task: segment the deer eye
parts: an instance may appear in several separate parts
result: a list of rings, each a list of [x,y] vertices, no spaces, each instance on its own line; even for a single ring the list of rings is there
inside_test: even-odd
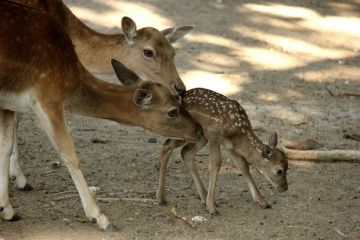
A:
[[[178,116],[179,112],[180,111],[176,108],[171,109],[169,112],[168,110],[168,115],[170,118],[174,118]]]
[[[283,170],[282,169],[278,169],[277,168],[276,173],[278,176],[282,176],[283,174]]]
[[[154,56],[154,51],[150,49],[144,49],[143,51],[143,55],[147,58],[153,58]]]
[[[174,95],[175,100],[179,103],[183,102],[182,101],[182,97],[180,95],[176,95],[175,97]]]

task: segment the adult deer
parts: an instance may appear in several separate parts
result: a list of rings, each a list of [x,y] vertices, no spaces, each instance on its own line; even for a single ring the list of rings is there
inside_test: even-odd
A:
[[[15,213],[9,200],[8,189],[8,177],[10,156],[14,139],[14,112],[33,113],[39,118],[41,124],[52,143],[67,167],[79,193],[86,216],[103,230],[114,230],[113,226],[99,208],[91,195],[80,167],[80,163],[76,153],[74,144],[67,128],[64,115],[65,111],[71,113],[112,120],[120,123],[143,127],[151,131],[167,136],[194,141],[198,136],[197,128],[193,121],[181,108],[180,104],[167,88],[155,83],[144,83],[137,86],[122,86],[101,81],[88,72],[78,59],[70,39],[59,23],[47,15],[36,10],[8,1],[0,1],[0,32],[5,33],[0,35],[0,167],[0,217],[6,220],[16,220],[20,218]],[[122,76],[138,78],[134,73],[128,71],[117,61],[113,60],[113,65],[119,79],[128,80]],[[146,37],[140,32],[136,34],[138,38]]]
[[[61,0],[10,0],[24,5],[37,8],[45,12],[58,21],[61,26],[69,35],[75,47],[75,51],[83,65],[92,72],[101,73],[109,73],[113,74],[110,63],[110,59],[114,58],[123,63],[131,69],[145,81],[149,80],[160,83],[167,87],[175,95],[185,91],[185,86],[181,80],[173,61],[175,52],[171,44],[184,36],[192,30],[193,26],[184,26],[176,28],[169,28],[162,31],[159,31],[151,27],[146,27],[138,30],[134,21],[127,17],[123,18],[121,24],[124,34],[104,34],[94,31],[79,20]],[[17,124],[15,130],[14,147],[11,155],[10,168],[10,177],[18,189],[28,191],[33,189],[26,179],[18,162],[17,129]]]

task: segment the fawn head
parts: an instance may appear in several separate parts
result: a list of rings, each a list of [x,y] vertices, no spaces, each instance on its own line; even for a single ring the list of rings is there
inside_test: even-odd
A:
[[[287,158],[283,152],[276,148],[277,144],[277,134],[273,133],[270,137],[269,141],[269,145],[264,144],[262,148],[261,154],[263,159],[257,167],[267,178],[272,184],[279,192],[285,192],[288,188],[287,180],[286,175],[288,164]]]
[[[181,98],[177,96],[172,95],[168,89],[160,84],[156,83],[139,81],[139,77],[135,73],[128,69],[121,63],[116,60],[112,59],[111,62],[119,81],[126,85],[137,85],[136,91],[134,93],[132,101],[135,106],[140,109],[138,118],[143,119],[141,126],[153,132],[169,138],[182,139],[193,142],[197,140],[201,135],[201,130],[191,117],[183,108],[181,104]]]
[[[174,61],[175,51],[171,44],[184,36],[192,30],[193,26],[185,26],[177,28],[170,28],[160,31],[154,28],[148,27],[137,30],[135,22],[130,17],[124,17],[121,24],[127,44],[126,53],[128,57],[124,60],[124,64],[133,70],[144,81],[150,81],[162,84],[168,88],[173,95],[181,94],[186,90],[185,86],[180,77],[175,66]]]

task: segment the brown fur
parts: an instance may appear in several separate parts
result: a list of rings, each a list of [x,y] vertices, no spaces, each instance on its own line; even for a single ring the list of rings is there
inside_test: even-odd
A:
[[[76,52],[84,66],[93,72],[102,73],[112,73],[112,69],[110,65],[110,59],[113,58],[120,61],[139,75],[145,77],[149,80],[161,83],[170,89],[174,95],[179,91],[185,91],[185,86],[181,79],[173,62],[174,55],[174,49],[161,32],[154,28],[150,27],[146,27],[138,30],[136,38],[133,45],[129,46],[123,34],[105,34],[99,33],[93,30],[80,21],[61,0],[10,0],[18,3],[33,7],[45,12],[57,21],[61,26],[69,35],[75,47]],[[155,61],[150,61],[142,57],[142,48],[151,47],[156,51],[156,57]]]
[[[257,188],[249,172],[249,164],[253,164],[257,168],[262,171],[272,184],[276,186],[279,191],[287,191],[287,185],[286,175],[287,167],[287,158],[281,151],[275,148],[277,143],[276,135],[273,135],[269,145],[263,144],[261,140],[254,134],[250,122],[246,113],[239,103],[213,91],[206,89],[201,88],[197,89],[192,89],[186,92],[183,99],[184,107],[190,114],[201,126],[204,132],[204,136],[195,143],[187,143],[183,148],[181,152],[183,160],[193,179],[202,201],[205,202],[210,213],[213,214],[217,212],[215,206],[215,187],[217,175],[221,165],[221,159],[220,144],[229,150],[230,154],[236,159],[245,179],[249,186],[251,194],[254,199],[262,208],[266,208],[270,206],[266,201]],[[159,186],[157,194],[157,200],[159,204],[165,203],[165,198],[164,194],[166,165],[173,150],[185,144],[185,142],[176,140],[167,140],[162,148],[160,159],[160,169]],[[210,172],[209,187],[207,192],[194,165],[194,157],[197,152],[201,150],[209,141],[210,162],[209,166]],[[280,176],[277,171],[282,171]]]
[[[0,128],[5,130],[0,132],[0,142],[14,142],[14,111],[22,111],[35,113],[51,141],[65,163],[78,191],[87,217],[91,220],[95,220],[101,229],[113,228],[106,216],[102,214],[90,192],[80,168],[80,163],[76,153],[73,141],[69,133],[65,122],[64,111],[89,116],[108,119],[127,124],[143,127],[151,131],[171,137],[188,139],[192,141],[198,138],[197,127],[187,113],[182,111],[180,104],[167,88],[161,85],[152,83],[141,84],[137,86],[122,86],[101,81],[90,74],[79,61],[70,39],[59,23],[44,12],[33,9],[9,1],[0,1],[0,12],[8,14],[0,14],[0,32],[5,34],[0,34],[0,115],[4,115],[0,122]],[[0,194],[0,207],[4,208],[0,215],[4,220],[10,220],[15,218],[14,212],[9,201],[7,187]],[[2,173],[0,182],[7,184],[9,165],[10,156],[2,156],[0,164]],[[170,117],[168,113],[177,108],[180,113],[175,117]],[[11,152],[11,145],[2,145],[4,152]],[[142,101],[142,95],[147,97],[147,101]],[[117,76],[122,76],[121,72],[117,72]]]

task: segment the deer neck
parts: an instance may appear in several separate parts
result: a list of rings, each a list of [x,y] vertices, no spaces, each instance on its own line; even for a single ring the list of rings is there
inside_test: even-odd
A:
[[[80,82],[72,94],[65,102],[65,110],[69,113],[115,121],[122,124],[126,124],[138,126],[144,126],[144,119],[141,113],[140,108],[135,106],[133,102],[133,96],[137,86],[126,87],[102,81],[94,77],[88,73],[86,73],[83,81]]]
[[[253,131],[249,130],[247,130],[245,134],[235,139],[234,150],[236,152],[243,156],[250,163],[256,166],[257,164],[256,160],[257,161],[262,154],[262,150],[264,146],[263,142],[255,135]]]
[[[111,58],[115,58],[121,61],[125,64],[126,57],[126,41],[124,35],[120,34],[106,34],[97,32],[90,28],[77,18],[65,4],[61,3],[61,7],[51,6],[55,9],[50,9],[50,11],[58,11],[54,13],[61,22],[62,26],[69,35],[74,45],[75,50],[83,65],[93,73],[113,74],[113,70],[110,63]]]

